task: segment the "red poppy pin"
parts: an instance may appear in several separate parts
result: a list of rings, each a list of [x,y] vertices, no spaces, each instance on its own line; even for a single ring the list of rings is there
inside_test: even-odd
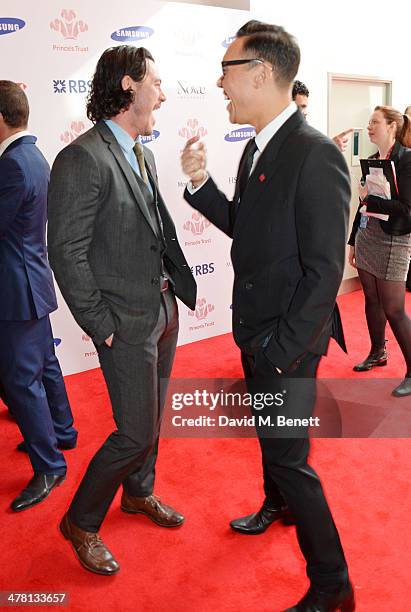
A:
[[[264,182],[266,179],[266,178],[265,174],[260,174],[259,176],[259,180],[260,182]]]

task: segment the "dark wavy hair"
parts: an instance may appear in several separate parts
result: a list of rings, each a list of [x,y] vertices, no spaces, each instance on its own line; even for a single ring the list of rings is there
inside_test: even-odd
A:
[[[299,47],[294,37],[287,32],[282,27],[265,23],[255,20],[251,20],[242,26],[236,34],[237,38],[246,37],[243,44],[243,50],[250,55],[267,61],[273,66],[275,81],[282,87],[288,87],[295,77],[297,73],[300,61],[300,52]]]
[[[303,82],[299,80],[295,80],[293,85],[292,92],[292,98],[294,101],[297,95],[302,95],[308,97],[309,97],[309,91],[307,87]]]
[[[142,46],[138,48],[130,45],[115,46],[105,50],[98,61],[87,100],[87,116],[93,123],[115,116],[129,107],[133,100],[133,90],[123,90],[121,83],[122,78],[127,74],[136,82],[144,80],[147,70],[147,60],[154,60],[150,52]]]

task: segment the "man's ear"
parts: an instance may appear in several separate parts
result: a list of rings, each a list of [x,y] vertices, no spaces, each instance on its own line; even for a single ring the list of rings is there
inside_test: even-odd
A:
[[[124,75],[122,79],[121,80],[121,85],[123,90],[126,91],[130,89],[131,89],[132,81],[131,77],[128,75]]]
[[[267,81],[267,71],[264,66],[259,66],[257,70],[255,72],[254,81],[254,85],[256,89],[259,89],[265,85]]]

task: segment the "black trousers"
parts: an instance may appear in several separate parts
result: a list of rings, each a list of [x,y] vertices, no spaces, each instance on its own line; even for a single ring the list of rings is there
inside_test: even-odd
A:
[[[264,483],[267,504],[274,508],[287,505],[295,518],[298,541],[307,564],[307,574],[312,584],[323,590],[331,590],[340,586],[348,580],[348,571],[339,536],[320,482],[318,475],[308,463],[309,443],[307,432],[298,432],[295,437],[289,437],[290,431],[279,430],[274,427],[257,426],[262,456]],[[269,412],[286,416],[288,418],[308,418],[312,415],[316,398],[315,387],[315,379],[320,357],[309,353],[305,356],[296,370],[286,375],[278,374],[260,349],[255,355],[242,354],[242,361],[248,389],[250,393],[263,393],[280,394],[284,399],[284,405],[280,408],[269,408],[262,410],[253,410],[257,424],[259,416],[266,416]]]
[[[81,529],[97,533],[120,484],[129,495],[143,497],[150,495],[153,491],[159,435],[167,385],[165,379],[169,378],[175,353],[178,331],[178,311],[174,295],[170,289],[161,294],[160,312],[156,326],[144,342],[137,345],[128,344],[114,336],[111,348],[104,344],[97,347],[100,363],[110,396],[116,428],[93,457],[69,508],[70,519]]]

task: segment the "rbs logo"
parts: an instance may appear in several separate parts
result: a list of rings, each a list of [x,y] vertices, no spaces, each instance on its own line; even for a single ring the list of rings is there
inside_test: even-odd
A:
[[[214,273],[215,269],[215,263],[206,263],[202,264],[199,264],[191,267],[191,271],[195,277]]]
[[[67,80],[63,79],[53,79],[53,92],[59,94],[75,94],[88,93],[91,87],[91,82],[89,79],[88,81],[81,79],[76,80],[72,79]]]

